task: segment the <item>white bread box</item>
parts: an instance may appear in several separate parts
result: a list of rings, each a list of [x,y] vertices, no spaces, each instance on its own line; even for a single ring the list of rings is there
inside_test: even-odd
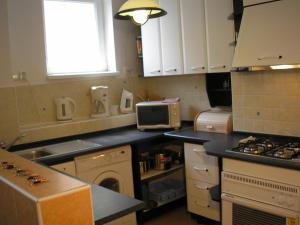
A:
[[[208,111],[200,113],[195,117],[194,124],[194,130],[197,131],[213,132],[218,133],[228,133],[232,132],[232,112],[226,111]]]

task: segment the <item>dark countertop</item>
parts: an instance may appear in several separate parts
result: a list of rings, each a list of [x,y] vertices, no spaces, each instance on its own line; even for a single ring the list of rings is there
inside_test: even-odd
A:
[[[115,129],[108,131],[100,132],[91,134],[76,136],[66,139],[62,139],[40,143],[28,145],[22,147],[21,149],[30,148],[39,146],[48,145],[71,140],[78,139],[95,143],[102,145],[100,147],[92,148],[80,151],[72,152],[72,151],[59,154],[55,154],[37,159],[36,161],[43,164],[50,165],[56,164],[72,160],[75,157],[90,153],[92,153],[120,146],[129,145],[147,141],[164,136],[165,130],[159,130],[149,131],[143,132],[136,129],[136,127],[124,127],[126,128]]]
[[[258,157],[254,155],[241,154],[228,151],[230,149],[237,146],[240,139],[253,135],[258,137],[266,135],[260,134],[236,132],[229,134],[225,134],[205,132],[194,132],[192,126],[185,127],[177,131],[155,130],[142,132],[142,131],[137,130],[135,126],[121,128],[89,134],[53,140],[47,142],[30,144],[30,145],[21,146],[21,149],[37,146],[47,145],[74,139],[80,139],[96,143],[102,145],[102,146],[81,151],[63,153],[49,156],[38,159],[37,162],[44,164],[50,165],[72,160],[74,157],[107,149],[129,144],[133,144],[140,143],[165,136],[171,138],[179,139],[191,143],[203,144],[208,154],[216,156],[242,160],[244,161],[253,162],[291,169],[300,170],[300,161],[297,162],[289,160],[284,160],[266,157]],[[299,142],[300,138],[274,136],[277,138],[285,138],[294,139]]]
[[[94,216],[95,224],[98,225],[106,223],[136,211],[143,209],[144,205],[143,202],[112,191],[108,189],[95,185],[92,186],[93,202]]]
[[[259,157],[255,155],[245,154],[240,154],[235,152],[227,151],[234,147],[238,146],[239,140],[250,136],[251,135],[258,137],[262,137],[267,135],[248,133],[235,132],[230,134],[224,134],[195,131],[190,127],[178,131],[174,131],[165,133],[165,136],[172,138],[180,139],[186,142],[199,144],[203,144],[207,154],[215,156],[241,160],[251,162],[273,166],[285,168],[289,169],[300,170],[300,161],[285,160],[267,157]],[[299,138],[289,137],[271,136],[277,139],[291,139],[299,142]]]

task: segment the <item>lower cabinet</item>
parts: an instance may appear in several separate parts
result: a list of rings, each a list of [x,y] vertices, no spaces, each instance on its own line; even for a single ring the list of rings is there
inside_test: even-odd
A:
[[[215,188],[219,185],[219,176],[218,159],[215,157],[207,155],[202,145],[186,143],[184,145],[185,162],[186,174],[186,185],[188,208],[187,206],[189,212],[208,218],[216,221],[220,221],[220,203],[212,199],[212,193]]]
[[[73,161],[69,161],[69,162],[58,164],[51,166],[53,168],[63,173],[68,174],[75,177],[76,175],[75,162]]]

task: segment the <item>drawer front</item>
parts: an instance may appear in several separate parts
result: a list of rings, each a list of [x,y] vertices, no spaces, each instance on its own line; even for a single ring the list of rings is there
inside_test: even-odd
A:
[[[210,189],[211,188],[217,185],[215,184],[211,184],[204,182],[191,179],[187,179],[186,182],[187,195],[192,195],[205,202],[211,202]]]
[[[198,197],[192,195],[188,195],[187,202],[188,200],[188,211],[195,214],[208,218],[209,218],[216,221],[220,221],[220,204],[217,202],[212,201],[208,202],[201,201]]]
[[[194,180],[202,181],[213,184],[219,184],[219,171],[218,167],[214,165],[210,165],[192,162],[186,162],[185,166],[186,170],[186,174],[187,178],[196,179]]]
[[[191,162],[196,162],[201,164],[218,166],[218,158],[216,157],[207,155],[205,150],[203,146],[201,145],[194,144],[184,143],[184,147],[185,157],[186,163]]]

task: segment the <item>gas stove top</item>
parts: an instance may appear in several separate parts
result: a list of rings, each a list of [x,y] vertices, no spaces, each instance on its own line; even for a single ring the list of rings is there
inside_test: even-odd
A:
[[[300,142],[290,142],[285,140],[285,141],[275,141],[269,138],[256,138],[251,136],[247,138],[240,140],[239,146],[228,151],[244,154],[249,154],[253,155],[269,157],[286,160],[299,160],[300,163]]]

